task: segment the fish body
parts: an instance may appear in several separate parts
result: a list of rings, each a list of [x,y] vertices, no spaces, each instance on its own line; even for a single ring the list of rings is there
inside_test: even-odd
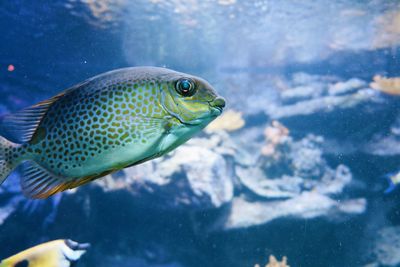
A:
[[[86,251],[90,244],[80,244],[71,240],[56,240],[50,242],[44,243],[28,249],[8,258],[1,261],[0,263],[0,267],[69,267],[81,257]]]
[[[33,198],[44,198],[66,189],[73,188],[110,173],[163,155],[185,142],[202,129],[219,115],[225,105],[223,98],[219,97],[209,83],[197,77],[163,68],[147,67],[137,67],[116,70],[94,77],[67,90],[52,98],[5,118],[5,124],[19,134],[23,143],[15,144],[4,138],[0,138],[0,180],[5,178],[12,169],[23,162],[26,162],[25,172],[22,178],[22,187],[25,194]]]

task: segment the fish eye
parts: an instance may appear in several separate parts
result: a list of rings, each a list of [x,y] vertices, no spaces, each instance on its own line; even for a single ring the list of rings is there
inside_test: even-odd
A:
[[[195,84],[191,79],[185,78],[181,78],[183,79],[180,79],[176,82],[175,87],[176,91],[181,95],[185,97],[193,96],[196,91]]]

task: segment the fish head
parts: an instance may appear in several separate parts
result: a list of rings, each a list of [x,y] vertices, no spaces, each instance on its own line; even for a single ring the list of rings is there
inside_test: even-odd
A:
[[[206,81],[197,77],[181,73],[177,73],[168,78],[168,83],[162,87],[161,97],[161,104],[169,114],[179,120],[182,124],[196,126],[204,127],[221,114],[225,105],[225,100],[217,94],[213,87]]]

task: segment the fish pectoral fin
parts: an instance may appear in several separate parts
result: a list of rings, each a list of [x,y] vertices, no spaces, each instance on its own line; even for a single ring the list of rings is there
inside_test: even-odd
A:
[[[46,198],[57,193],[68,189],[68,182],[65,182],[66,178],[55,175],[51,172],[33,161],[29,161],[24,163],[24,167],[22,176],[21,180],[21,184],[23,192],[27,197],[32,198],[38,199]]]

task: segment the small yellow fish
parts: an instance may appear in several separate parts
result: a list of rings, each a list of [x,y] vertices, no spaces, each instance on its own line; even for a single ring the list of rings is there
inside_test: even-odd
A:
[[[139,164],[145,161],[162,156],[185,142],[220,115],[225,105],[224,99],[218,96],[210,84],[204,80],[195,76],[163,68],[147,67],[135,67],[112,71],[89,79],[49,99],[14,114],[6,116],[3,120],[3,128],[11,129],[20,136],[19,143],[14,143],[0,136],[0,184],[4,181],[11,171],[23,162],[25,169],[21,179],[21,183],[24,194],[33,198],[45,198],[58,192],[79,186],[123,168]]]
[[[400,172],[396,172],[394,173],[390,173],[384,176],[387,180],[389,184],[389,187],[383,192],[387,194],[390,193],[395,190],[398,185],[399,183],[400,185]]]
[[[44,243],[28,249],[8,258],[1,261],[0,263],[0,267],[69,267],[81,257],[86,251],[86,249],[91,245],[87,244],[80,244],[71,240],[56,240],[50,242]]]

